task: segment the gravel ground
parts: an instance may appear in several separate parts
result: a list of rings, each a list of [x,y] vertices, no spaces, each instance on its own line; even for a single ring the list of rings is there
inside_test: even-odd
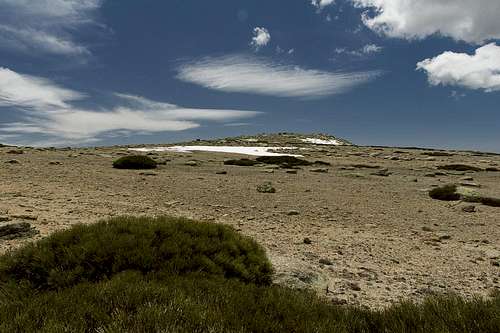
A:
[[[275,135],[269,136],[195,142],[190,144],[297,146],[306,160],[330,162],[331,166],[303,166],[295,174],[276,166],[224,166],[223,161],[229,158],[248,157],[225,153],[183,153],[167,152],[150,154],[163,164],[153,171],[116,170],[112,168],[112,161],[118,157],[131,154],[126,147],[113,147],[66,149],[0,148],[0,226],[23,222],[29,223],[40,233],[34,237],[23,233],[20,238],[0,240],[0,253],[78,223],[91,223],[107,217],[122,215],[169,215],[182,216],[232,225],[239,231],[254,238],[265,247],[276,271],[275,282],[301,288],[310,288],[337,303],[355,304],[376,308],[404,299],[418,300],[432,293],[454,292],[468,297],[487,294],[500,288],[500,208],[475,204],[475,212],[463,211],[470,203],[437,201],[428,197],[428,189],[450,183],[462,183],[484,194],[500,197],[500,172],[490,171],[466,172],[437,170],[437,166],[458,163],[487,168],[500,168],[500,155],[465,152],[449,152],[451,156],[428,156],[426,150],[345,146],[326,146],[302,143],[292,136]],[[277,193],[259,193],[256,187],[270,181]],[[310,172],[319,168],[326,168],[328,172]]]

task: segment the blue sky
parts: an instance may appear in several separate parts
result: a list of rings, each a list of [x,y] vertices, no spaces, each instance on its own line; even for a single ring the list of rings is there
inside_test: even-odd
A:
[[[419,146],[500,151],[500,2],[496,0],[335,0],[54,0],[0,0],[0,142],[14,144],[71,146],[169,142],[195,138],[220,137],[267,132],[325,132],[367,145]]]

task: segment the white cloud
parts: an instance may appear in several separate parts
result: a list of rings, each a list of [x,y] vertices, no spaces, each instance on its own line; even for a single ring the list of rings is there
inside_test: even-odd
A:
[[[357,7],[371,9],[372,13],[365,13],[362,18],[366,26],[375,31],[390,37],[397,37],[410,39],[427,37],[434,34],[438,34],[467,42],[480,44],[485,41],[500,38],[500,1],[495,0],[376,0],[351,0]]]
[[[42,78],[19,74],[9,69],[0,67],[0,106],[15,106],[29,108],[42,108],[46,109],[53,108],[65,108],[69,107],[67,102],[84,98],[86,95],[67,89],[61,88],[50,81]]]
[[[235,110],[215,109],[187,108],[167,103],[153,101],[142,97],[124,94],[115,94],[117,105],[111,109],[102,108],[98,111],[76,107],[70,102],[86,98],[84,94],[61,87],[46,79],[20,74],[3,67],[0,71],[0,107],[8,107],[16,109],[21,112],[22,120],[13,123],[3,124],[0,128],[0,135],[16,135],[20,136],[28,134],[40,134],[47,138],[47,142],[63,144],[74,144],[98,141],[104,136],[113,136],[133,132],[148,133],[170,131],[180,131],[200,126],[201,121],[229,122],[256,116],[260,112]]]
[[[417,64],[417,70],[423,70],[427,73],[430,84],[435,85],[445,85],[462,87],[470,89],[483,90],[487,92],[500,91],[500,47],[493,43],[477,48],[474,55],[463,53],[445,52],[435,58],[427,59]]]
[[[27,53],[37,53],[74,56],[90,55],[89,50],[84,46],[74,41],[72,35],[76,28],[94,23],[92,18],[93,14],[101,5],[104,0],[0,0],[0,48],[6,48]]]
[[[270,42],[271,38],[271,36],[269,32],[266,28],[260,27],[255,27],[253,31],[254,35],[250,44],[255,50],[259,50],[261,48],[265,46]]]
[[[305,99],[317,98],[346,92],[356,86],[371,80],[381,73],[377,71],[357,72],[333,72],[305,69],[295,66],[279,64],[262,58],[240,55],[234,55],[216,58],[205,58],[201,60],[185,64],[179,67],[177,78],[183,81],[194,83],[207,88],[227,92],[247,93],[283,97],[293,97]]]
[[[351,50],[350,50],[346,48],[337,48],[333,51],[338,54],[346,54],[352,56],[361,57],[366,56],[371,54],[380,53],[383,49],[384,48],[375,44],[367,44],[359,49]]]
[[[327,6],[331,5],[335,3],[335,0],[311,0],[311,4],[316,7],[319,11],[326,7]]]

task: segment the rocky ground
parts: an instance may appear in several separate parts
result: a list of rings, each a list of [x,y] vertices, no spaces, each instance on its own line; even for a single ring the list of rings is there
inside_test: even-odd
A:
[[[430,188],[450,183],[457,183],[488,195],[500,198],[500,155],[466,152],[443,152],[415,149],[315,145],[301,142],[296,135],[270,135],[198,142],[190,144],[293,146],[300,148],[296,152],[311,161],[320,160],[332,164],[307,166],[292,170],[270,165],[244,166],[230,166],[223,163],[227,158],[248,157],[224,153],[179,153],[173,152],[149,153],[162,164],[154,171],[116,170],[111,163],[118,157],[131,154],[126,147],[111,147],[70,149],[0,148],[0,251],[4,252],[77,223],[91,223],[103,218],[120,215],[173,215],[229,224],[246,235],[252,236],[265,247],[276,270],[276,282],[298,287],[311,288],[335,302],[380,307],[402,299],[421,299],[430,293],[455,292],[465,296],[486,295],[500,287],[500,208],[457,201],[451,202],[433,200],[427,195]],[[459,163],[479,167],[484,171],[440,170],[439,166]],[[269,181],[276,193],[261,193],[256,188]]]

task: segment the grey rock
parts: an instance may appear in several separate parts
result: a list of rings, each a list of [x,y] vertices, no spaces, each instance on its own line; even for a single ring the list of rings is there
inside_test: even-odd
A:
[[[326,168],[316,168],[308,170],[311,172],[320,173],[328,173],[328,169]]]
[[[257,186],[257,191],[261,193],[275,193],[276,191],[277,190],[273,187],[271,182],[266,182]]]
[[[476,212],[476,206],[472,205],[466,205],[468,206],[463,206],[462,209],[463,212],[472,213]]]
[[[330,260],[326,258],[321,258],[319,261],[319,263],[325,265],[329,266],[333,265],[333,262]]]

